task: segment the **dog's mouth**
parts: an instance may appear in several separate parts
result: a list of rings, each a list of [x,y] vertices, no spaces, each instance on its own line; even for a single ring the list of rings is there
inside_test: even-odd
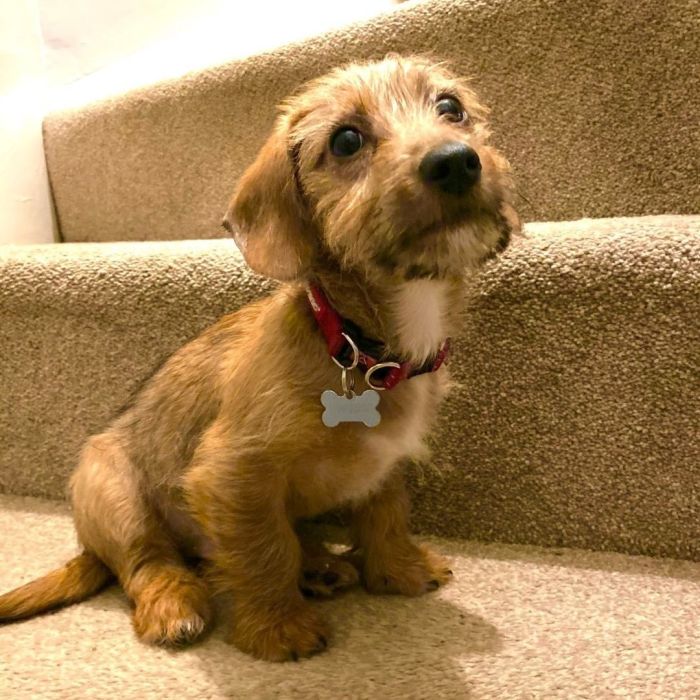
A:
[[[415,221],[412,225],[406,226],[400,235],[400,248],[407,252],[411,250],[417,252],[427,249],[439,250],[441,238],[446,241],[449,237],[464,235],[478,221],[487,213],[474,197],[467,197],[458,202],[451,203],[449,208],[443,207],[437,216],[433,216],[427,221]]]
[[[408,235],[417,242],[423,242],[433,237],[457,232],[474,219],[474,211],[470,208],[466,207],[450,213],[431,223],[413,230]]]

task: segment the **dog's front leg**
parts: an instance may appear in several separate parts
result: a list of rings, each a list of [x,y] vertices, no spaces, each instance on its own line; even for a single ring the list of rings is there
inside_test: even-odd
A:
[[[409,535],[409,501],[401,469],[397,468],[386,480],[380,489],[353,510],[351,531],[354,544],[359,550],[362,560],[363,579],[368,591],[376,593],[397,593],[414,596],[434,590],[452,577],[448,561],[425,546],[414,543]]]
[[[323,650],[327,646],[328,628],[318,613],[302,595],[299,586],[302,556],[300,544],[287,513],[285,483],[281,470],[266,462],[264,457],[238,459],[222,446],[213,449],[210,444],[199,451],[192,469],[186,479],[191,507],[213,547],[210,559],[213,566],[212,579],[215,589],[233,593],[234,616],[229,638],[238,648],[259,658],[275,661],[294,660]]]

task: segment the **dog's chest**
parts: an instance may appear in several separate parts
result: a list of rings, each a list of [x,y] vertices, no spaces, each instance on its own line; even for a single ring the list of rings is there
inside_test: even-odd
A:
[[[352,439],[345,437],[343,426],[328,429],[328,447],[321,458],[308,461],[301,470],[295,470],[294,487],[304,515],[316,514],[346,503],[362,501],[378,488],[391,470],[403,459],[421,459],[428,456],[424,440],[431,424],[442,392],[442,383],[429,374],[413,378],[409,390],[402,393],[406,400],[402,402],[384,395],[379,407],[383,422],[375,428],[352,428]]]
[[[293,470],[292,484],[300,510],[306,515],[316,514],[343,504],[361,501],[378,489],[390,471],[402,460],[427,458],[427,451],[424,441],[426,434],[432,424],[447,383],[445,369],[433,374],[424,374],[400,383],[395,389],[381,393],[379,408],[382,422],[375,428],[341,425],[334,428],[324,428],[323,449],[316,455],[306,455],[303,464]],[[392,313],[391,324],[395,332],[398,353],[420,366],[435,353],[445,339],[447,308],[447,284],[441,281],[429,280],[417,280],[401,284],[387,301]]]

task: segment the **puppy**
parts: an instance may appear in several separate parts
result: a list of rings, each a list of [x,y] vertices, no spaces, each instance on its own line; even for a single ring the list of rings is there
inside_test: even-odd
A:
[[[358,570],[316,544],[301,542],[295,527],[301,520],[341,506],[348,511],[361,581],[370,592],[421,595],[449,581],[449,563],[409,537],[408,502],[400,464],[425,455],[424,441],[446,386],[447,339],[457,328],[465,278],[503,249],[519,226],[508,163],[488,142],[486,111],[471,90],[444,67],[426,59],[391,56],[380,62],[344,67],[314,81],[282,106],[271,136],[239,182],[224,221],[252,270],[284,282],[273,295],[225,317],[174,355],[106,431],[89,439],[70,483],[75,524],[83,552],[63,568],[0,597],[0,620],[20,619],[95,594],[114,574],[133,603],[133,625],[141,640],[175,644],[195,640],[210,622],[210,594],[220,591],[231,592],[234,608],[227,636],[240,649],[262,659],[283,660],[308,656],[327,647],[330,632],[319,611],[301,593],[327,594],[358,581]],[[190,555],[206,561],[206,576],[187,565]]]

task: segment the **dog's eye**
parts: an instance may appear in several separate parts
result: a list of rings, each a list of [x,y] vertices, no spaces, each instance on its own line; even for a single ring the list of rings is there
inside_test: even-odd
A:
[[[449,96],[441,96],[436,103],[436,110],[438,115],[446,117],[449,121],[456,122],[460,122],[464,120],[465,116],[462,106],[456,98]]]
[[[348,157],[359,151],[362,146],[364,141],[361,132],[352,127],[341,127],[331,136],[330,145],[332,153],[336,156],[341,157]]]

